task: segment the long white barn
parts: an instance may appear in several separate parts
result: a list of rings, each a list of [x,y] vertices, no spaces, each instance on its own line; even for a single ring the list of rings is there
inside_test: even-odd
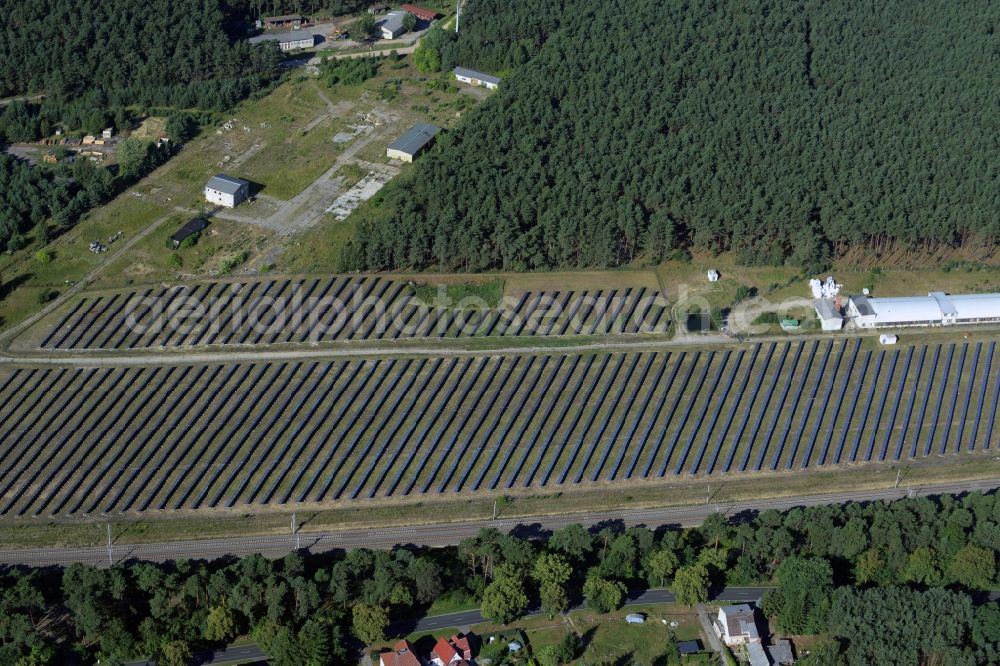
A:
[[[942,292],[931,292],[924,297],[872,298],[862,295],[852,295],[848,301],[848,315],[856,326],[863,328],[920,326],[928,326],[1000,322],[1000,293],[982,294],[948,295]]]
[[[482,86],[492,90],[497,89],[502,80],[501,78],[459,66],[454,69],[454,74],[457,80],[461,82],[477,86]]]

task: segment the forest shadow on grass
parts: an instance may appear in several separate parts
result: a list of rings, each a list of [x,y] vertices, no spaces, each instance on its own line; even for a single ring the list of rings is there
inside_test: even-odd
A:
[[[596,626],[591,627],[581,634],[579,644],[578,654],[582,654],[588,647],[592,643],[597,630]]]
[[[3,301],[9,295],[18,288],[22,286],[35,277],[33,273],[25,273],[15,277],[11,280],[4,281],[0,279],[0,301]]]
[[[618,658],[606,663],[610,666],[631,666],[635,663],[634,660],[634,653],[630,651]]]

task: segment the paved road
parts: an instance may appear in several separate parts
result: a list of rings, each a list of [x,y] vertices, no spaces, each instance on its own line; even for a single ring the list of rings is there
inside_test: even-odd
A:
[[[401,636],[421,632],[432,632],[479,624],[485,621],[478,609],[393,622],[387,633],[391,636]],[[238,660],[262,660],[268,656],[256,646],[251,644],[217,651],[209,655],[201,655],[205,665],[225,663]],[[739,603],[757,603],[770,588],[765,586],[744,587],[730,586],[712,594],[711,600],[716,602]],[[655,588],[629,593],[624,605],[647,605],[676,602],[676,596],[666,588]],[[1000,592],[993,592],[986,595],[985,600],[994,601],[1000,598]],[[125,666],[154,666],[149,662],[130,662]],[[536,609],[528,612],[527,617],[542,614]],[[711,642],[714,634],[709,626],[706,630]],[[579,610],[584,606],[579,603],[570,610]]]
[[[250,662],[267,660],[268,656],[257,646],[253,644],[230,647],[210,653],[197,655],[194,663],[208,666],[212,664],[222,664],[234,662]],[[127,662],[125,666],[155,666],[155,662],[137,661],[135,662]]]
[[[574,523],[590,526],[608,524],[625,526],[644,525],[652,527],[671,526],[686,527],[700,525],[708,514],[720,512],[730,516],[769,509],[785,510],[797,506],[810,506],[858,501],[890,500],[910,496],[958,493],[975,490],[991,490],[1000,487],[1000,478],[979,481],[935,484],[895,489],[868,490],[757,500],[745,502],[651,509],[627,510],[506,519],[494,521],[487,520],[369,529],[349,529],[320,533],[300,533],[301,547],[311,552],[322,552],[363,547],[388,549],[401,544],[437,547],[456,544],[463,539],[476,534],[484,527],[493,527],[527,536],[543,533]],[[295,548],[295,538],[285,535],[210,539],[134,545],[118,544],[113,547],[110,560],[106,546],[53,548],[11,549],[0,551],[0,564],[59,565],[83,562],[101,566],[132,559],[158,561],[184,558],[195,559],[212,559],[227,556],[241,557],[257,552],[272,558],[282,557]]]
[[[461,626],[481,624],[485,621],[478,609],[396,622],[389,627],[388,635],[393,636],[402,636],[418,632],[432,632],[444,629],[453,629]],[[200,655],[203,664],[219,664],[239,660],[263,660],[268,656],[255,645],[245,645],[215,652],[209,655]],[[727,587],[714,596],[713,600],[739,603],[757,601],[770,587]],[[675,602],[675,596],[668,589],[656,588],[629,594],[624,605],[646,605]],[[125,666],[152,666],[151,662],[130,662]],[[526,617],[542,614],[537,609],[527,612]],[[578,604],[570,610],[581,610],[584,605]]]
[[[409,620],[397,621],[390,626],[389,631],[390,635],[397,636],[418,632],[429,632],[481,623],[485,621],[478,609]],[[740,603],[757,601],[770,587],[726,587],[713,596],[713,600]],[[676,601],[675,595],[664,587],[629,593],[624,605],[645,605],[667,603],[672,603]],[[529,610],[528,616],[542,614],[538,609]],[[578,604],[570,610],[580,610],[584,608],[583,604]]]

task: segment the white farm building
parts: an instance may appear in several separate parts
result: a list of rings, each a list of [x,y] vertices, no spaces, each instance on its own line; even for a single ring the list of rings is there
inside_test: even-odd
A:
[[[204,189],[204,194],[207,201],[219,205],[229,208],[233,208],[249,197],[249,181],[222,174],[218,174],[209,179]]]
[[[405,11],[393,11],[386,15],[386,17],[378,23],[378,27],[384,40],[393,40],[406,33],[407,29],[405,25],[406,17],[410,14]]]
[[[286,52],[301,49],[307,49],[312,48],[315,44],[315,36],[311,34],[293,33],[281,36],[277,39],[280,52]]]
[[[856,294],[848,299],[847,315],[856,327],[869,329],[891,327],[955,325],[1000,322],[1000,293],[982,294],[948,295],[942,292],[931,292],[925,297],[876,298]]]
[[[266,33],[250,38],[250,43],[260,43],[272,41],[277,43],[278,47],[281,52],[288,52],[300,49],[308,49],[314,47],[316,42],[316,37],[315,33],[304,30],[297,29],[291,32],[281,33]]]
[[[821,324],[821,329],[825,332],[842,330],[843,325],[843,315],[840,310],[839,306],[833,299],[825,298],[820,298],[813,301],[817,316]]]
[[[485,87],[492,90],[497,88],[502,80],[498,77],[483,73],[463,67],[455,67],[454,74],[458,81],[472,85]]]

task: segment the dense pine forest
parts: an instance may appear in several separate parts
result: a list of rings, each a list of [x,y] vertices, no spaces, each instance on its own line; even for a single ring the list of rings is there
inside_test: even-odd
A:
[[[274,73],[278,55],[274,45],[254,46],[237,39],[243,26],[236,16],[227,15],[220,0],[19,0],[5,4],[5,19],[0,32],[0,97],[32,93],[45,93],[38,115],[50,122],[65,122],[73,129],[86,124],[88,114],[110,112],[113,118],[116,109],[132,105],[209,109],[224,108],[262,86]]]
[[[994,158],[1000,142],[995,112],[1000,104],[1000,10],[988,0],[859,3],[781,0],[760,5],[733,2],[634,0],[470,0],[458,42],[444,35],[437,54],[443,70],[458,63],[505,76],[500,92],[470,115],[405,177],[385,190],[380,205],[369,210],[344,258],[348,266],[378,269],[409,267],[469,270],[621,265],[637,259],[658,260],[679,246],[737,252],[742,262],[817,265],[849,246],[892,241],[941,244],[994,243],[999,228],[1000,176]]]
[[[370,0],[229,0],[229,4],[236,10],[255,20],[262,17],[289,14],[300,14],[308,16],[321,12],[336,16],[364,11],[373,4]]]
[[[699,528],[689,530],[571,526],[527,539],[486,528],[456,547],[437,549],[354,550],[344,554],[294,553],[274,563],[256,555],[239,560],[117,564],[110,569],[76,565],[63,569],[8,568],[0,573],[0,664],[30,665],[87,663],[118,664],[127,659],[153,656],[161,666],[185,665],[202,648],[222,645],[246,633],[281,665],[355,664],[361,648],[405,628],[406,620],[425,614],[432,601],[445,599],[450,607],[478,605],[485,617],[508,624],[532,608],[555,614],[580,601],[601,614],[622,606],[627,591],[667,586],[683,604],[697,604],[725,585],[775,584],[762,602],[772,630],[785,635],[818,634],[822,638],[802,664],[816,666],[943,664],[954,666],[1000,664],[1000,606],[980,593],[998,585],[997,555],[1000,550],[1000,496],[973,493],[963,497],[915,498],[886,503],[823,506],[732,517],[714,514]],[[562,651],[539,649],[535,655],[543,666],[578,661],[577,644]],[[679,655],[667,653],[656,663],[681,664]],[[494,664],[504,664],[503,654],[494,654]]]
[[[221,110],[268,85],[278,77],[278,51],[272,43],[254,46],[238,39],[245,30],[245,15],[214,0],[17,0],[4,4],[5,16],[0,32],[0,97],[31,95],[0,107],[0,142],[29,142],[48,137],[59,127],[68,134],[98,133],[107,126],[127,131],[147,112],[173,115],[167,131],[175,141],[187,139],[197,114]],[[51,220],[54,232],[74,222],[83,211],[98,204],[169,157],[169,153],[145,142],[130,152],[138,156],[131,164],[121,163],[116,175],[84,160],[45,170],[0,154],[0,251],[20,249],[33,229],[36,242],[46,243]],[[185,131],[170,131],[179,125]]]

